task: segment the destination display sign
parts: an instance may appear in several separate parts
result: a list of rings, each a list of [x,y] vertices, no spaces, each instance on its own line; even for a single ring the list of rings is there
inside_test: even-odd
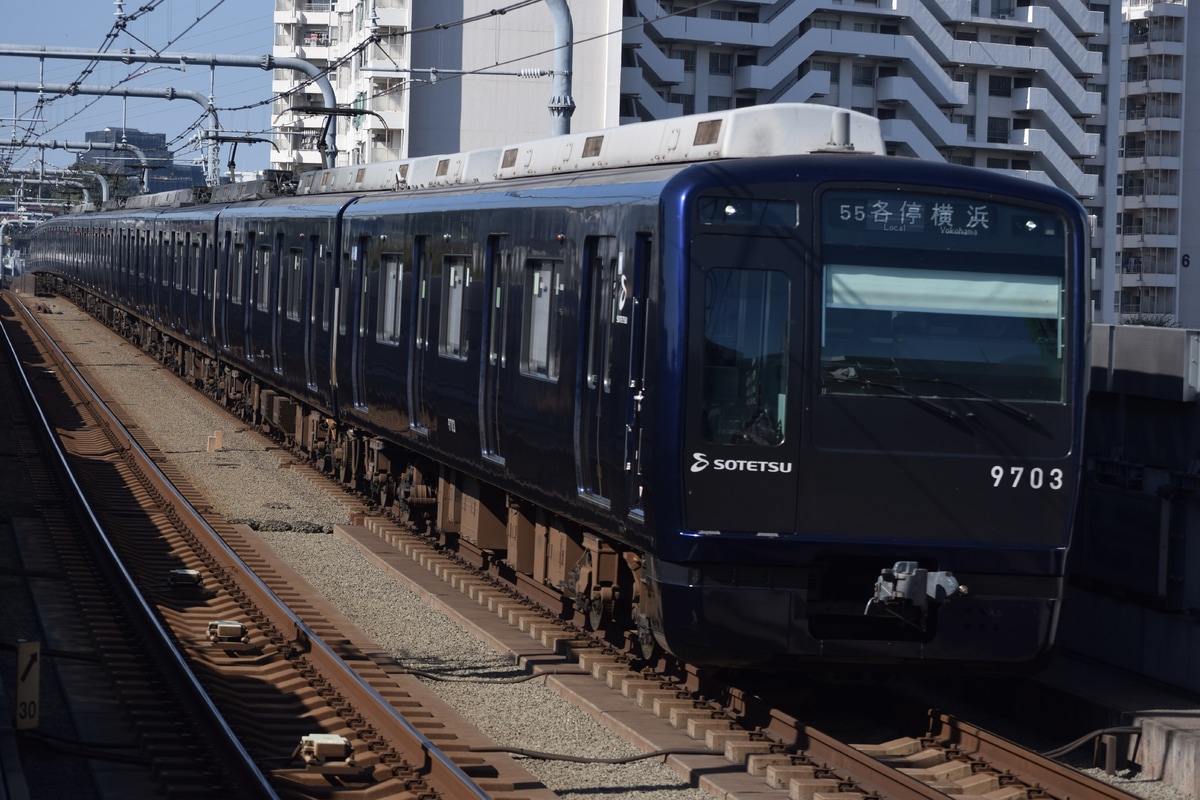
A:
[[[982,252],[1039,255],[1062,257],[1066,227],[1058,215],[1026,206],[993,202],[977,197],[882,189],[876,190],[836,190],[825,193],[822,199],[822,227],[825,245],[915,248],[940,250],[947,248]]]
[[[918,195],[873,195],[856,194],[839,194],[829,200],[826,205],[827,223],[833,227],[897,233],[937,234],[945,236],[976,237],[995,234],[999,220],[996,207],[987,203],[969,199]]]

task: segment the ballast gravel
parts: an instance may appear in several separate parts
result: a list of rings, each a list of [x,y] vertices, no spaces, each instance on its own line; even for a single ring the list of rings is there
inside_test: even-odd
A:
[[[358,627],[405,667],[448,679],[427,681],[430,688],[500,746],[580,757],[616,759],[638,755],[638,750],[535,680],[509,684],[471,682],[519,677],[526,674],[367,560],[353,545],[332,534],[333,526],[349,522],[345,507],[297,471],[279,468],[290,457],[237,430],[236,422],[186,387],[153,360],[67,302],[44,302],[56,312],[38,317],[59,341],[73,342],[81,366],[92,370],[110,395],[127,410],[155,444],[228,521],[249,525],[265,543]],[[712,794],[689,786],[672,770],[655,759],[618,765],[525,759],[521,764],[561,797],[588,800],[603,797],[655,800],[713,800]],[[207,437],[220,430],[222,447],[209,453]]]

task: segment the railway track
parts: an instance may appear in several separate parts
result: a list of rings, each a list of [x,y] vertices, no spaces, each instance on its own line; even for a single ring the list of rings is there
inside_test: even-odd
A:
[[[459,798],[552,797],[507,755],[471,753],[481,737],[436,705],[413,677],[404,675],[339,625],[337,616],[317,598],[303,597],[280,570],[230,524],[205,520],[194,508],[204,501],[153,463],[154,447],[126,430],[20,303],[6,303],[5,328],[25,331],[14,336],[36,400],[62,444],[64,459],[102,537],[100,544],[76,533],[82,526],[67,517],[47,530],[44,541],[53,543],[55,566],[73,597],[73,609],[81,613],[80,651],[94,653],[114,690],[113,704],[130,717],[134,743],[166,796],[185,790],[204,796],[323,797],[336,785],[340,796]],[[55,487],[47,487],[45,505],[72,506]],[[112,554],[112,569],[98,573],[97,548]],[[127,621],[139,605],[143,622],[135,631]],[[159,689],[168,675],[172,686]]]
[[[489,573],[497,565],[484,554],[447,552],[438,541],[414,533],[398,520],[367,515],[339,531],[415,586],[438,580],[455,591],[437,590],[442,609],[481,630],[495,624],[495,632],[480,631],[520,655],[529,672],[554,671],[567,662],[593,677],[591,688],[580,689],[579,676],[548,678],[564,696],[573,692],[594,698],[596,690],[620,694],[644,716],[643,723],[623,722],[636,728],[646,750],[654,750],[689,782],[720,797],[736,798],[744,794],[823,800],[856,800],[861,797],[896,798],[940,798],[951,794],[1002,800],[1053,798],[1123,800],[1131,795],[940,713],[912,723],[914,734],[881,742],[851,744],[805,724],[761,686],[735,685],[685,666],[647,665],[634,652],[594,638],[566,614],[547,609],[544,601],[519,596]],[[480,743],[466,746],[472,757],[483,757],[492,746]],[[646,732],[667,722],[670,733],[654,736]],[[525,645],[512,645],[515,630],[528,639]],[[386,672],[386,658],[379,656],[377,665]],[[222,532],[236,541],[237,529]],[[254,550],[247,541],[238,548]]]

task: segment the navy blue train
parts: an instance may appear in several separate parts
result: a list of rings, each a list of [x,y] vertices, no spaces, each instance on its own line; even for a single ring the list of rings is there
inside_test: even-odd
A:
[[[632,633],[647,656],[663,651],[704,666],[789,667],[808,661],[1016,668],[1040,661],[1053,643],[1079,486],[1089,328],[1088,221],[1078,202],[1054,188],[982,170],[887,156],[874,118],[823,106],[775,105],[627,126],[498,149],[307,173],[286,193],[262,197],[251,184],[221,187],[201,203],[154,196],[116,209],[67,214],[38,227],[31,257],[36,271],[251,422],[269,429],[378,504],[536,593],[546,586],[566,592],[558,608],[597,628]]]

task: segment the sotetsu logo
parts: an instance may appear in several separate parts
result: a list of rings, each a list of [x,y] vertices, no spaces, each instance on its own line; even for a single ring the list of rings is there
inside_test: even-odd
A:
[[[696,452],[692,454],[694,460],[690,469],[692,473],[702,472],[710,467],[717,471],[759,472],[766,473],[791,473],[794,465],[790,462],[748,460],[744,459],[710,459],[706,453]]]

